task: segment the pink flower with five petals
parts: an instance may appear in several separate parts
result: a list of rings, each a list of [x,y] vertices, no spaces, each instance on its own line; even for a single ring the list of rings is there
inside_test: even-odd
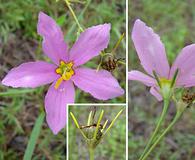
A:
[[[94,26],[87,29],[82,33],[80,35],[78,39],[69,51],[66,42],[65,44],[63,34],[60,28],[53,19],[40,11],[38,21],[38,32],[43,38],[42,48],[44,52],[54,63],[54,64],[42,61],[30,62],[24,63],[10,71],[2,81],[2,85],[10,86],[15,88],[20,87],[26,87],[33,88],[53,82],[46,95],[45,100],[46,120],[53,133],[56,134],[66,125],[66,103],[74,103],[75,91],[74,84],[82,90],[89,93],[94,97],[101,100],[108,100],[123,95],[124,91],[119,85],[116,79],[112,76],[110,72],[103,70],[98,71],[80,66],[99,54],[104,49],[108,46],[110,35],[110,24],[106,24]]]
[[[138,55],[142,65],[144,69],[148,75],[136,70],[133,70],[128,73],[128,80],[134,80],[139,81],[147,86],[151,87],[150,92],[153,95],[160,101],[163,99],[159,91],[159,87],[155,78],[154,79],[153,71],[155,72],[161,81],[170,81],[173,77],[176,71],[178,70],[178,73],[176,81],[175,87],[190,87],[195,86],[195,64],[194,66],[195,58],[195,44],[189,45],[183,48],[181,52],[177,57],[171,68],[170,67],[166,55],[165,48],[158,35],[154,33],[154,31],[143,22],[139,19],[135,21],[132,33],[132,39]]]

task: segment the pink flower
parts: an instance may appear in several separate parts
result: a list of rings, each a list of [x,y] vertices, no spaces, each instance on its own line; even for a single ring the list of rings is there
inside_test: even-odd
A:
[[[150,92],[153,95],[160,101],[163,99],[159,91],[159,87],[157,83],[156,79],[154,79],[153,71],[155,71],[159,78],[161,82],[166,81],[170,81],[173,77],[176,71],[178,70],[178,73],[176,81],[175,87],[190,87],[195,86],[195,44],[190,45],[183,48],[181,52],[176,59],[171,68],[170,67],[166,55],[165,48],[158,35],[154,33],[154,31],[149,27],[145,25],[142,21],[138,19],[135,22],[132,33],[132,39],[142,65],[144,69],[148,75],[138,71],[134,70],[130,71],[128,75],[128,80],[135,80],[141,82],[147,86],[151,87]]]
[[[42,61],[31,62],[25,63],[11,70],[2,81],[3,85],[14,87],[28,87],[33,88],[53,82],[46,95],[45,100],[46,120],[53,133],[56,134],[66,125],[66,103],[74,103],[75,91],[74,84],[82,90],[89,93],[94,97],[101,100],[108,100],[124,94],[124,90],[119,85],[116,79],[111,74],[105,70],[101,70],[97,73],[96,70],[83,67],[80,66],[99,54],[101,50],[105,49],[109,43],[110,29],[110,24],[97,25],[87,29],[82,33],[70,50],[69,51],[66,42],[65,44],[63,34],[60,28],[53,19],[40,11],[39,15],[38,26],[38,33],[43,37],[43,41],[42,45],[44,53],[55,63],[52,64]]]

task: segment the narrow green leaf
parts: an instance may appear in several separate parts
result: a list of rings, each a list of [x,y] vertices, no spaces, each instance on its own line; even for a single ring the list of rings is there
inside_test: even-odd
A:
[[[80,126],[77,120],[72,112],[70,112],[70,114],[74,122],[78,129],[80,129]]]
[[[72,112],[70,112],[70,114],[75,124],[84,138],[87,139],[86,135],[84,133],[80,128],[80,126],[77,120]]]
[[[104,134],[105,137],[106,133],[108,133],[108,132],[114,124],[117,119],[121,114],[123,112],[124,108],[122,109],[121,109],[115,117],[113,121],[112,121],[110,125],[107,129]]]
[[[32,158],[33,153],[37,140],[39,136],[42,125],[44,120],[45,114],[43,111],[39,116],[37,120],[36,121],[31,134],[30,137],[30,139],[28,143],[27,147],[25,151],[25,154],[23,160],[31,160]]]
[[[104,114],[104,110],[102,110],[99,117],[96,128],[96,130],[95,130],[93,138],[95,139],[97,135],[100,125],[102,119]]]
[[[108,122],[108,120],[105,121],[107,122],[105,122],[101,131],[103,132],[106,127],[106,126]]]
[[[20,94],[31,93],[35,91],[35,89],[8,89],[7,91],[3,92],[0,93],[0,96],[11,96],[15,95],[16,96],[20,96]]]
[[[88,124],[88,127],[91,123],[92,111],[90,111],[88,118],[87,126]]]

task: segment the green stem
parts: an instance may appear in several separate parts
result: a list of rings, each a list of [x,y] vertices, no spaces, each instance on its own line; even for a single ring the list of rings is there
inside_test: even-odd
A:
[[[116,50],[119,46],[125,35],[124,33],[123,33],[118,40],[113,49],[111,52],[113,54],[114,54]]]
[[[123,65],[126,65],[126,63],[122,61],[118,60],[120,61],[117,62]]]
[[[102,138],[107,134],[114,124],[115,122],[121,114],[123,112],[124,108],[120,110],[111,123],[107,129],[104,133],[102,137]]]
[[[124,32],[119,38],[112,51],[110,52],[112,53],[106,53],[102,51],[100,54],[102,55],[100,55],[101,57],[100,62],[96,70],[97,73],[100,69],[101,65],[102,65],[104,56],[109,56],[107,55],[114,57],[114,53],[120,44],[123,39],[125,35]],[[119,61],[117,62],[123,65],[125,65],[127,64],[121,61]]]
[[[81,12],[78,17],[78,21],[81,20],[81,19],[89,6],[92,0],[88,0],[84,8]],[[73,30],[74,32],[76,25],[77,27],[77,24],[73,24],[72,26],[68,31],[66,35],[68,35],[65,37],[69,37],[73,34]]]
[[[156,146],[162,139],[170,130],[175,124],[179,119],[184,111],[184,110],[181,112],[177,112],[173,120],[169,125],[164,131],[153,144],[147,152],[142,159],[143,160],[145,160],[153,150]]]
[[[76,15],[75,14],[71,6],[69,1],[67,0],[65,0],[65,2],[73,17],[78,26],[80,31],[83,32],[84,31],[79,22]]]
[[[139,160],[143,160],[143,158],[146,153],[154,140],[159,131],[160,128],[165,118],[168,108],[170,100],[169,99],[165,99],[164,102],[163,110],[159,119],[157,123],[157,125],[148,142],[144,150],[144,151],[139,159]]]
[[[100,58],[100,62],[96,70],[97,73],[99,71],[101,66],[103,62],[103,55],[99,55],[102,56]]]
[[[94,150],[95,152],[94,148],[91,148],[90,146],[89,151],[89,158],[90,160],[94,160]]]

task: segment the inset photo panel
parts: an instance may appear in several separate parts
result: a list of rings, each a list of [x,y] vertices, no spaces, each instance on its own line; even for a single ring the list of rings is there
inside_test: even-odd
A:
[[[71,105],[68,107],[67,118],[68,123],[67,126],[67,160],[77,160],[75,159],[84,160],[126,160],[126,127],[127,129],[126,121],[127,123],[126,116],[126,105],[93,105],[89,105]]]

